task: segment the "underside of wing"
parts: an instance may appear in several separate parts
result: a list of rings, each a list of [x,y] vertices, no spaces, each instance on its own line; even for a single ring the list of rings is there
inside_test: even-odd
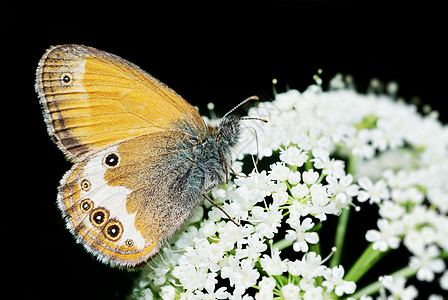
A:
[[[203,131],[205,124],[196,110],[181,97],[165,85],[135,65],[115,55],[89,47],[78,45],[64,45],[54,47],[48,50],[39,63],[37,72],[36,89],[40,97],[44,110],[44,114],[49,132],[70,160],[79,162],[89,154],[134,137],[164,130],[173,130],[173,124],[180,121],[187,122],[190,126]]]
[[[204,178],[193,161],[186,154],[191,146],[186,135],[180,132],[175,133],[163,131],[134,138],[103,150],[75,165],[65,176],[61,182],[58,201],[69,228],[88,250],[104,262],[121,267],[135,267],[145,262],[155,254],[161,246],[188,218],[191,212],[198,203],[204,188]]]

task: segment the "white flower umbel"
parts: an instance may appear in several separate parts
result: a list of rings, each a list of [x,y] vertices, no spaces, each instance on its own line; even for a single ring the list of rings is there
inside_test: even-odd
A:
[[[235,151],[236,162],[233,170],[254,169],[246,174],[237,175],[223,186],[213,190],[210,195],[241,226],[237,226],[206,201],[194,214],[190,222],[162,247],[159,254],[150,260],[133,292],[134,297],[144,299],[336,299],[340,297],[360,299],[374,299],[379,295],[392,298],[413,299],[421,295],[418,284],[406,286],[406,280],[414,275],[423,287],[428,281],[440,284],[440,289],[433,292],[432,298],[436,298],[448,290],[448,272],[445,267],[448,254],[448,129],[438,121],[434,112],[424,116],[418,113],[416,107],[386,95],[361,94],[345,87],[341,75],[330,82],[330,91],[325,91],[318,85],[311,86],[303,93],[293,90],[280,94],[271,102],[260,102],[248,112],[249,117],[266,118],[268,123],[252,120],[241,121],[241,140]],[[370,274],[372,283],[364,287],[355,283],[392,251],[400,251],[401,255],[408,256],[409,265],[387,266],[387,270],[397,269],[393,274]],[[343,260],[345,248],[369,242],[369,246],[355,260],[351,256]],[[362,216],[360,223],[348,222],[351,212]],[[255,168],[250,155],[258,155],[259,161]],[[335,235],[329,239],[321,236],[324,231]],[[338,221],[336,227],[327,225],[329,219]],[[360,231],[360,235],[353,237],[348,232]],[[347,226],[355,230],[347,231]]]

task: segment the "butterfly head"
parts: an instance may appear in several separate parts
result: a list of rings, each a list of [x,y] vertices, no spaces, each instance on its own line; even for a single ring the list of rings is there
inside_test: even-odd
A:
[[[239,123],[240,119],[234,116],[228,116],[223,118],[218,125],[217,131],[217,142],[223,147],[231,147],[235,146],[238,141],[240,131],[240,127]]]

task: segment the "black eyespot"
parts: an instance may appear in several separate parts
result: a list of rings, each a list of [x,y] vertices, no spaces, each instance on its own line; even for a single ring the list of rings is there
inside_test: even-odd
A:
[[[109,222],[105,227],[104,232],[105,236],[111,240],[114,241],[118,240],[120,238],[123,231],[121,223],[118,220],[114,219],[113,219],[109,221]]]
[[[82,190],[87,192],[88,191],[90,190],[91,186],[91,184],[89,180],[85,179],[83,179],[80,184]]]
[[[106,222],[108,219],[109,215],[108,211],[104,208],[98,208],[94,210],[93,210],[90,215],[90,220],[92,223],[93,224],[97,226],[103,226]]]
[[[114,238],[119,235],[120,231],[120,228],[116,225],[112,225],[108,227],[107,230],[108,235]]]
[[[80,204],[80,206],[82,210],[82,211],[87,212],[91,210],[93,206],[93,202],[89,199],[84,199]]]
[[[103,223],[105,219],[105,215],[104,212],[100,211],[97,212],[93,214],[93,218],[92,218],[95,223],[99,225]]]
[[[67,73],[65,73],[61,75],[61,80],[63,84],[67,85],[67,84],[71,83],[72,79],[72,75]]]
[[[109,153],[111,154],[106,155],[103,162],[107,167],[111,168],[117,166],[119,162],[119,158],[117,154],[113,153]]]
[[[125,241],[125,245],[129,247],[132,247],[134,245],[134,241],[132,239],[128,239]]]

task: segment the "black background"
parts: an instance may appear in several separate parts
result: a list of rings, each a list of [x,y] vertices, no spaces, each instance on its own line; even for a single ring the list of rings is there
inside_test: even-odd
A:
[[[48,136],[34,88],[35,72],[39,59],[49,46],[67,43],[77,43],[95,47],[118,55],[138,65],[175,90],[191,103],[206,111],[206,103],[213,101],[219,114],[223,114],[245,98],[260,92],[272,96],[272,78],[278,79],[277,91],[284,91],[287,86],[301,90],[314,82],[312,77],[321,68],[324,87],[336,73],[352,74],[359,91],[365,91],[370,79],[375,77],[385,82],[396,80],[400,87],[399,94],[408,100],[417,97],[440,112],[443,120],[448,120],[443,107],[446,97],[446,22],[442,18],[442,7],[431,2],[363,1],[213,1],[203,2],[191,1],[154,3],[149,1],[135,3],[131,1],[85,2],[63,1],[1,2],[3,76],[7,84],[3,86],[3,120],[6,136],[1,145],[8,145],[5,163],[20,163],[3,167],[9,178],[4,202],[8,204],[3,213],[7,226],[6,263],[15,263],[12,279],[24,287],[14,292],[28,297],[101,299],[110,297],[122,298],[129,291],[134,273],[112,269],[99,263],[77,244],[66,229],[55,204],[58,182],[70,165]]]

